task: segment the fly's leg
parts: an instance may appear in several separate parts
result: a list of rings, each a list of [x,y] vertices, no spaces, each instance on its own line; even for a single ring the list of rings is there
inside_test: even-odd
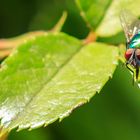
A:
[[[132,72],[133,78],[132,84],[134,85],[134,71],[127,65],[130,63],[126,62],[126,66],[129,71]],[[138,73],[139,73],[139,69],[138,68]],[[137,71],[137,69],[135,70]],[[136,72],[136,73],[137,73],[137,72]]]
[[[139,67],[136,67],[136,80],[138,80],[139,71]]]
[[[121,63],[121,67],[125,67],[126,64],[125,63]]]

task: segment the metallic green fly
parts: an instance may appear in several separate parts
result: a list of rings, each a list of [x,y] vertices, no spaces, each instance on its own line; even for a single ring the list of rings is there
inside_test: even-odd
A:
[[[121,13],[120,18],[121,22],[126,38],[126,51],[124,57],[125,55],[126,62],[126,66],[133,74],[133,82],[136,77],[136,81],[138,79],[140,63],[140,20],[137,19],[133,14],[126,10],[123,10]],[[134,74],[136,71],[136,75],[134,78]]]

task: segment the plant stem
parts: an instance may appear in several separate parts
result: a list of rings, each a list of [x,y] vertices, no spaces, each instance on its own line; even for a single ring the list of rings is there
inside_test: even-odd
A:
[[[9,132],[8,134],[8,131],[5,131],[1,126],[0,129],[0,140],[6,140],[8,136]]]
[[[8,135],[9,134],[5,134],[1,136],[0,139],[1,140],[6,140]]]
[[[36,31],[34,32],[30,32],[20,36],[8,39],[0,39],[0,59],[4,59],[2,58],[6,57],[11,53],[12,49],[18,46],[26,41],[26,40],[31,39],[37,36],[42,35],[47,33],[44,31]]]

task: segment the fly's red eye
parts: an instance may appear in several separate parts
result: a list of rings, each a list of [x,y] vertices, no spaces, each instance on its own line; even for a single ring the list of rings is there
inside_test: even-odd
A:
[[[137,49],[136,51],[136,55],[139,60],[140,60],[140,49]]]
[[[133,52],[133,49],[129,49],[125,52],[125,56],[126,60],[130,60],[129,59],[131,56]]]

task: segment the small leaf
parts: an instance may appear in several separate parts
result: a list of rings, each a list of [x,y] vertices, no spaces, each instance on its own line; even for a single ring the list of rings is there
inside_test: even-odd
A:
[[[105,1],[99,0],[86,0],[88,1],[82,0],[76,0],[76,2],[78,6],[81,11],[81,15],[85,20],[89,26],[90,27],[95,30],[96,28],[99,24],[103,17],[108,6],[111,1],[112,0],[103,0]]]
[[[76,1],[82,12],[81,13],[81,14],[87,22],[90,27],[95,30],[95,28],[97,28],[96,31],[97,35],[101,37],[108,37],[114,35],[115,35],[120,32],[121,32],[122,29],[121,24],[119,19],[120,11],[123,9],[127,9],[131,11],[133,13],[138,16],[140,16],[140,9],[138,4],[139,2],[139,0],[134,1],[132,0],[124,1],[126,0],[104,0],[106,1],[98,0],[90,0],[86,1],[82,0],[76,0]]]
[[[81,41],[78,40],[63,33],[49,33],[49,34],[38,36],[18,47],[14,51],[4,62],[0,71],[0,81],[1,79],[0,88],[0,111],[1,125],[3,128],[3,133],[6,129],[9,131],[17,126],[19,130],[23,129],[28,128],[32,129],[43,125],[47,125],[57,120],[57,119],[61,120],[70,114],[72,110],[86,102],[97,92],[99,92],[104,85],[107,81],[112,75],[115,69],[117,63],[118,55],[118,48],[113,46],[109,46],[101,43],[92,43],[83,47]]]
[[[108,8],[108,10],[107,10],[105,15],[100,25],[97,29],[96,31],[99,36],[106,37],[110,36],[115,35],[120,32],[121,32],[122,29],[119,17],[120,15],[121,10],[125,9],[125,8],[129,10],[131,10],[129,11],[135,14],[135,15],[140,16],[140,9],[138,4],[139,2],[139,0],[134,0],[136,1],[130,0],[127,1],[123,0],[112,0],[112,2]]]

